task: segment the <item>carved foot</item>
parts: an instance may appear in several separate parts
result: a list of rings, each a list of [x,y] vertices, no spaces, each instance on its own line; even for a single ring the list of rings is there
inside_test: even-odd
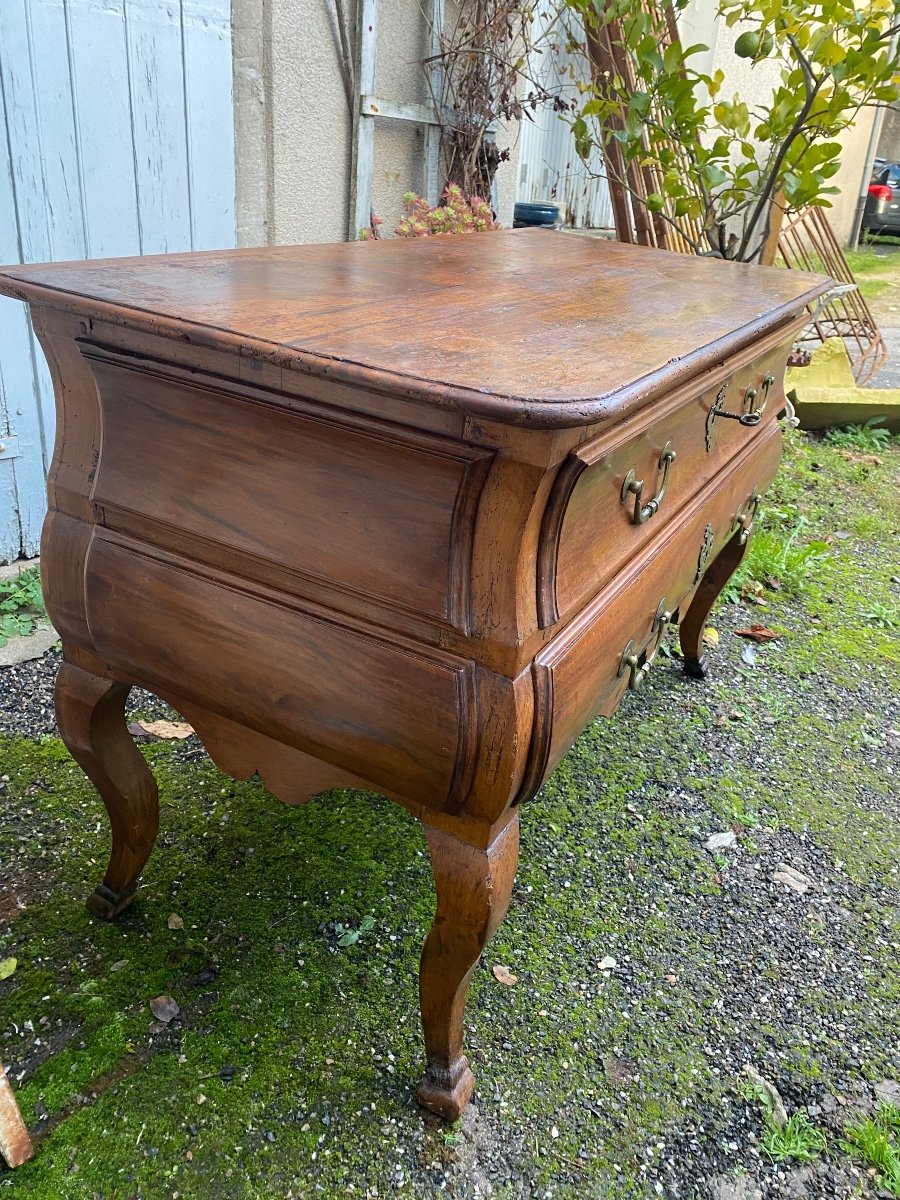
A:
[[[705,679],[708,673],[708,663],[707,656],[704,655],[699,658],[687,657],[683,657],[683,668],[684,672],[688,677],[696,679]]]
[[[89,673],[64,661],[56,679],[56,714],[60,733],[66,747],[92,781],[108,810],[112,837],[110,861],[103,881],[87,899],[87,908],[95,915],[109,921],[130,904],[141,872],[154,845],[158,829],[158,803],[156,782],[127,730],[124,707],[130,687]]]
[[[461,1054],[455,1065],[456,1079],[452,1073],[436,1066],[428,1066],[417,1091],[419,1101],[422,1105],[450,1122],[456,1121],[465,1109],[473,1095],[475,1081],[466,1056]]]
[[[86,906],[93,915],[105,920],[111,920],[131,904],[134,898],[137,885],[135,881],[126,891],[115,893],[102,883],[85,899]]]
[[[450,1121],[459,1117],[472,1096],[475,1081],[463,1050],[463,1026],[465,1006],[472,974],[483,949],[507,912],[518,860],[519,824],[517,813],[485,851],[426,825],[425,832],[430,846],[437,899],[436,915],[423,949],[420,972],[420,999],[427,1068],[418,1090],[418,1099],[427,1108]]]

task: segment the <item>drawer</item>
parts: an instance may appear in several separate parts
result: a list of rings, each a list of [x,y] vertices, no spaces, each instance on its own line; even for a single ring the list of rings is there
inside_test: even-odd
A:
[[[85,342],[80,347],[96,382],[102,417],[102,450],[91,496],[102,525],[150,542],[170,546],[174,530],[198,559],[226,564],[239,573],[247,559],[378,602],[466,629],[470,604],[468,574],[478,497],[492,454],[443,438],[374,421],[343,424],[290,406],[290,398],[274,393],[262,399],[232,394],[229,383],[197,372],[189,379],[172,376],[169,364],[122,354]]]
[[[694,383],[671,397],[662,412],[639,413],[615,431],[575,449],[562,466],[548,502],[541,531],[538,574],[538,615],[542,629],[582,607],[628,561],[643,550],[707,482],[721,472],[734,457],[768,435],[783,404],[783,380],[790,340],[761,353],[754,351],[745,362],[736,361],[727,377],[718,373],[706,387]],[[760,423],[752,427],[721,415],[722,410],[735,413],[762,412]]]
[[[527,787],[536,787],[558,762],[593,715],[611,715],[628,689],[630,670],[624,662],[629,645],[640,664],[652,653],[665,628],[658,615],[666,611],[674,617],[692,594],[705,569],[735,532],[738,517],[753,511],[752,498],[766,489],[776,474],[781,454],[781,433],[778,425],[770,425],[759,443],[740,458],[737,464],[706,488],[656,540],[648,552],[629,565],[602,593],[537,655],[533,665],[535,692],[535,721]]]
[[[164,694],[174,695],[433,809],[465,802],[475,741],[473,664],[444,653],[402,646],[288,603],[283,595],[249,587],[220,573],[207,573],[162,552],[152,552],[115,534],[96,528],[83,568],[87,624],[96,653],[118,673]]]

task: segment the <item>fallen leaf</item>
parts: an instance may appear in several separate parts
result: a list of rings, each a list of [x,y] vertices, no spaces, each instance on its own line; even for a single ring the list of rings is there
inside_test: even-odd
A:
[[[733,830],[729,830],[710,835],[706,842],[705,848],[709,851],[735,847],[737,844],[737,836]]]
[[[670,984],[675,984],[678,978],[676,974],[670,973],[665,976],[665,980]]]
[[[172,997],[167,995],[161,995],[154,998],[149,1001],[149,1006],[153,1014],[160,1023],[167,1024],[180,1013],[180,1007]]]
[[[128,960],[126,959],[118,960],[118,961],[111,965],[110,970],[112,972],[116,972],[121,970],[128,966]]]
[[[182,917],[173,912],[168,915],[167,925],[170,930],[182,930],[184,927],[184,923]]]
[[[500,964],[496,964],[491,970],[495,978],[500,983],[510,987],[516,985],[519,978],[506,967]]]
[[[857,464],[880,466],[883,460],[875,454],[857,453],[845,450],[838,452],[848,461],[852,463]]]
[[[129,731],[134,734],[155,736],[164,739],[175,739],[182,740],[192,735],[194,731],[192,726],[184,722],[174,722],[162,720],[146,722],[137,722],[129,725]]]
[[[196,1098],[196,1102],[198,1105],[202,1105],[206,1102],[207,1098],[204,1093],[199,1093]]]
[[[757,652],[754,645],[750,643],[750,645],[745,646],[741,654],[741,661],[746,665],[751,667],[755,665],[757,660]]]
[[[720,637],[718,630],[711,626],[707,626],[704,631],[703,636],[703,643],[710,647],[715,647],[719,645]]]
[[[754,623],[749,628],[743,629],[735,630],[735,635],[741,637],[750,639],[755,642],[760,643],[765,643],[769,641],[775,640],[784,635],[761,624]]]
[[[765,580],[766,587],[774,591],[780,591],[782,588],[782,581],[777,578],[768,575]]]
[[[0,980],[4,980],[12,976],[16,970],[17,966],[17,959],[13,956],[0,961]]]
[[[611,956],[605,956],[597,965],[599,970],[604,971],[613,971],[617,965],[616,960]]]

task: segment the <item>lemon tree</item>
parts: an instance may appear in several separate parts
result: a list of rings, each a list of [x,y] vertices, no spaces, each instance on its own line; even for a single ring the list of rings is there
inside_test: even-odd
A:
[[[587,33],[589,50],[602,37],[610,37],[617,68],[580,81],[581,99],[572,123],[578,151],[586,158],[595,144],[607,152],[615,142],[622,154],[605,156],[609,167],[618,158],[624,166],[621,182],[628,187],[628,168],[649,168],[655,190],[637,199],[672,225],[698,250],[741,261],[755,262],[763,248],[775,199],[789,211],[812,205],[829,206],[842,149],[840,136],[865,105],[894,102],[899,97],[897,41],[900,19],[900,0],[872,0],[855,6],[852,0],[719,0],[718,18],[740,28],[733,53],[755,67],[764,61],[774,64],[775,83],[766,104],[754,104],[739,95],[725,95],[725,72],[705,74],[692,68],[692,60],[706,46],[667,45],[663,16],[636,9],[632,0],[563,0],[564,7],[579,14]],[[676,14],[688,0],[673,0]]]

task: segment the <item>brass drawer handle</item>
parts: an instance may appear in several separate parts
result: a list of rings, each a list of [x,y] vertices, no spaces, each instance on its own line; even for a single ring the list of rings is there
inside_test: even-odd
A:
[[[662,475],[656,495],[642,507],[641,500],[644,485],[643,480],[637,480],[634,467],[629,471],[623,482],[620,495],[622,502],[627,504],[630,495],[634,495],[634,508],[631,521],[636,524],[643,524],[658,512],[665,497],[668,485],[670,464],[677,458],[670,440],[663,449],[658,462],[658,470]]]
[[[638,690],[648,675],[661,645],[664,631],[672,616],[666,605],[666,598],[663,596],[657,607],[648,641],[642,651],[636,653],[633,640],[629,640],[621,656],[617,677],[622,678],[628,673],[628,689],[632,691]]]
[[[747,542],[752,532],[754,522],[762,497],[758,487],[754,487],[750,497],[745,504],[738,509],[731,532],[738,534],[738,544],[743,545]]]

